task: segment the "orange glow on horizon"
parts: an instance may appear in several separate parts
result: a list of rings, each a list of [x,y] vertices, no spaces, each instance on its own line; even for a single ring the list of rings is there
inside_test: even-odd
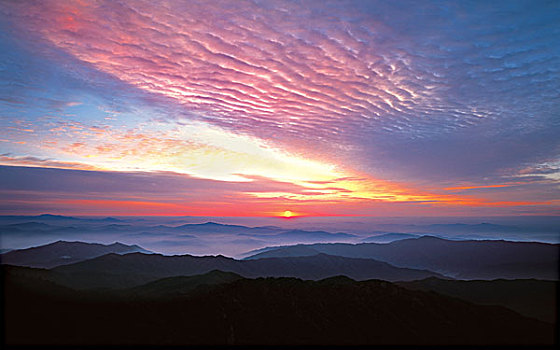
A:
[[[520,182],[514,182],[512,183],[501,184],[491,185],[480,185],[464,186],[450,187],[444,188],[444,190],[451,191],[457,191],[475,189],[483,189],[500,188],[509,187],[519,185],[524,183]]]

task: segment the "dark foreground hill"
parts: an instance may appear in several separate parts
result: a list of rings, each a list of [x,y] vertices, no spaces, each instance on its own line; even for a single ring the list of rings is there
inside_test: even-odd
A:
[[[188,294],[199,288],[218,285],[233,282],[244,278],[240,275],[230,272],[225,272],[218,270],[213,270],[205,274],[190,276],[179,276],[160,279],[143,285],[127,289],[121,291],[121,295],[132,295],[138,297],[157,298],[155,297],[176,296]]]
[[[396,282],[400,286],[414,290],[433,291],[443,295],[455,297],[478,304],[489,305],[499,305],[504,306],[523,315],[554,323],[557,317],[557,297],[558,281],[533,280],[494,280],[490,281],[480,280],[465,281],[434,278],[429,278],[423,280],[403,282]]]
[[[319,281],[307,281],[291,278],[246,279],[217,272],[198,277],[198,282],[181,278],[148,285],[149,293],[138,293],[139,289],[109,292],[76,291],[31,277],[11,273],[11,267],[4,266],[5,304],[5,342],[9,345],[139,345],[412,345],[551,345],[554,341],[554,325],[524,317],[503,307],[481,306],[433,293],[408,290],[388,282],[376,280],[357,282],[345,277],[335,277]],[[216,278],[227,281],[205,284],[207,280],[216,282]]]
[[[443,277],[430,271],[395,267],[389,264],[371,259],[363,259],[339,257],[322,254],[306,257],[277,258],[248,260],[237,260],[221,256],[213,256],[197,257],[188,255],[174,256],[165,256],[157,254],[149,254],[133,253],[124,255],[110,254],[70,265],[61,266],[51,270],[51,279],[56,282],[76,289],[95,288],[125,288],[139,285],[162,278],[178,276],[188,276],[206,273],[216,269],[229,272],[233,272],[248,278],[261,277],[293,277],[312,280],[316,280],[339,275],[344,275],[357,280],[380,279],[391,281],[405,281],[421,279],[429,277]]]
[[[389,263],[396,266],[431,270],[454,278],[465,279],[527,279],[531,278],[553,280],[558,280],[558,266],[560,251],[560,245],[530,242],[488,241],[454,241],[428,236],[418,238],[401,240],[386,244],[367,243],[357,244],[319,244],[291,246],[268,250],[249,257],[246,259],[257,259],[261,258],[305,256],[321,253],[345,257],[362,258],[370,258]]]
[[[119,254],[123,254],[135,252],[150,253],[150,252],[136,245],[126,245],[118,242],[108,245],[96,243],[58,241],[53,243],[41,246],[24,249],[14,250],[4,254],[0,255],[0,260],[2,264],[6,264],[42,268],[52,268],[58,266],[74,263],[111,253]]]

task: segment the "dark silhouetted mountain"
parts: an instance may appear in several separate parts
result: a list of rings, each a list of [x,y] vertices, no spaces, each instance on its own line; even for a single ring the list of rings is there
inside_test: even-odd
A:
[[[5,293],[8,287],[13,288],[26,290],[27,289],[33,289],[40,291],[40,295],[47,296],[66,297],[70,295],[74,295],[75,291],[52,281],[53,274],[50,270],[19,266],[7,265],[0,265],[1,279],[3,292]]]
[[[251,252],[246,253],[242,255],[249,255],[243,260],[248,260],[277,257],[287,257],[310,256],[320,254],[324,248],[322,244],[297,244],[299,245],[274,247],[269,247],[258,249],[252,252],[255,254],[250,254]],[[344,252],[347,255],[344,255],[334,249],[329,249],[337,256],[348,256],[346,248]],[[354,246],[351,244],[335,244],[337,248],[345,248]],[[355,246],[359,246],[359,244]]]
[[[188,255],[176,256],[164,256],[156,254],[149,254],[134,253],[125,255],[109,254],[93,259],[70,265],[61,266],[51,270],[57,274],[56,281],[73,288],[122,288],[135,286],[165,277],[182,276],[188,276],[206,273],[213,270],[218,270],[236,273],[245,277],[293,277],[316,280],[337,275],[345,275],[357,280],[380,279],[391,281],[417,280],[433,276],[442,276],[430,271],[395,267],[389,264],[371,259],[347,258],[322,254],[306,257],[277,258],[248,260],[237,260],[220,256],[197,257]]]
[[[0,268],[3,273],[9,273],[10,276],[14,276],[20,279],[33,279],[48,280],[48,281],[52,280],[51,275],[54,273],[49,270],[42,268],[36,268],[20,266],[3,264],[0,267]]]
[[[293,245],[273,246],[269,246],[261,248],[256,249],[239,254],[238,256],[243,259],[246,259],[261,253],[268,251],[276,250],[280,248],[287,247],[306,246],[302,244],[297,244],[299,245]],[[304,255],[299,255],[301,256],[314,255],[312,254],[302,254]],[[315,253],[318,254],[318,252]]]
[[[210,286],[232,282],[244,278],[241,276],[231,272],[225,272],[218,270],[213,270],[205,274],[190,276],[183,276],[164,278],[140,286],[125,290],[124,292],[139,296],[151,296],[149,297],[180,295],[186,294],[198,288],[205,286]]]
[[[372,236],[368,237],[364,239],[362,239],[362,242],[367,243],[388,243],[399,240],[414,238],[418,238],[420,236],[419,235],[408,233],[385,233],[380,235]]]
[[[125,245],[121,243],[117,243],[106,245],[93,243],[57,241],[53,243],[37,247],[23,249],[13,250],[7,253],[0,255],[0,260],[2,264],[7,264],[32,267],[50,268],[62,265],[70,264],[104,255],[110,253],[123,254],[137,252],[150,253],[150,252],[136,245]]]
[[[409,290],[387,282],[375,280],[357,282],[345,277],[335,277],[319,281],[304,281],[292,278],[237,279],[200,288],[191,289],[193,279],[206,280],[209,276],[169,279],[138,288],[149,288],[151,297],[144,295],[138,296],[132,291],[76,291],[35,279],[11,273],[9,269],[2,268],[5,289],[4,332],[6,345],[78,346],[171,345],[301,345],[410,345],[551,345],[555,342],[553,325],[525,317],[500,306],[482,306],[434,293]],[[181,290],[181,285],[190,292],[179,295],[167,292],[169,288]]]
[[[423,280],[404,282],[397,282],[397,284],[406,288],[416,290],[433,291],[445,295],[460,298],[477,304],[492,305],[499,305],[507,307],[523,315],[536,318],[551,323],[555,323],[557,310],[556,303],[558,281],[528,280],[499,280],[485,281],[477,280],[469,281],[447,280],[435,278],[429,278]]]
[[[256,250],[259,253],[249,255],[245,260],[249,260],[262,258],[277,257],[292,257],[313,256],[322,253],[318,250],[313,248],[313,246],[311,245],[298,244],[293,246],[270,247]],[[274,252],[270,254],[270,255],[265,252]]]
[[[259,277],[263,276],[280,277],[298,277],[298,278],[315,280],[338,275],[344,275],[356,280],[377,279],[392,281],[414,280],[421,275],[438,275],[430,271],[404,268],[398,268],[389,264],[371,259],[348,258],[323,254],[304,257],[278,258],[262,259],[244,261],[240,262],[244,269],[237,272],[247,277]]]
[[[323,244],[299,245],[268,250],[246,258],[253,259],[281,256],[280,257],[309,255],[322,253],[339,256],[359,258],[370,258],[387,262],[395,266],[426,269],[461,279],[494,279],[498,278],[517,279],[529,278],[558,280],[559,245],[529,242],[487,241],[454,241],[428,236],[424,236],[416,239],[406,239],[384,244],[369,243],[355,244]]]

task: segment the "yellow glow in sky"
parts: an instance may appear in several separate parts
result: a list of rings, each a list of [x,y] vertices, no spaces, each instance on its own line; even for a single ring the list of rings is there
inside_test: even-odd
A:
[[[287,210],[285,211],[284,211],[283,215],[284,217],[289,218],[295,215],[291,212],[292,211]]]
[[[276,148],[257,138],[236,133],[200,122],[191,122],[179,124],[151,122],[133,130],[98,129],[88,132],[81,128],[74,132],[69,129],[68,140],[49,144],[48,150],[60,164],[71,164],[73,169],[80,168],[75,165],[83,164],[82,169],[95,169],[113,171],[173,172],[199,178],[232,182],[249,182],[259,179],[276,183],[277,191],[263,190],[259,192],[244,192],[249,197],[267,199],[282,199],[303,202],[315,201],[325,203],[337,203],[351,201],[378,201],[391,202],[414,201],[438,201],[442,199],[436,196],[415,193],[398,185],[378,180],[341,169],[335,165],[291,154],[286,151]],[[284,211],[283,217],[295,216],[292,211]]]

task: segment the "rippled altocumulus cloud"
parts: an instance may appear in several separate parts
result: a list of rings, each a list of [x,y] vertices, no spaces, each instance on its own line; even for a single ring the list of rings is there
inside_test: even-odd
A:
[[[560,6],[554,1],[499,1],[416,2],[356,1],[329,2],[253,1],[172,1],[164,2],[136,1],[42,1],[15,3],[4,7],[4,12],[29,31],[96,69],[144,91],[171,99],[185,110],[218,125],[289,145],[304,145],[314,153],[335,152],[353,166],[392,178],[407,179],[453,179],[459,181],[482,181],[558,158],[560,71],[559,27]]]

